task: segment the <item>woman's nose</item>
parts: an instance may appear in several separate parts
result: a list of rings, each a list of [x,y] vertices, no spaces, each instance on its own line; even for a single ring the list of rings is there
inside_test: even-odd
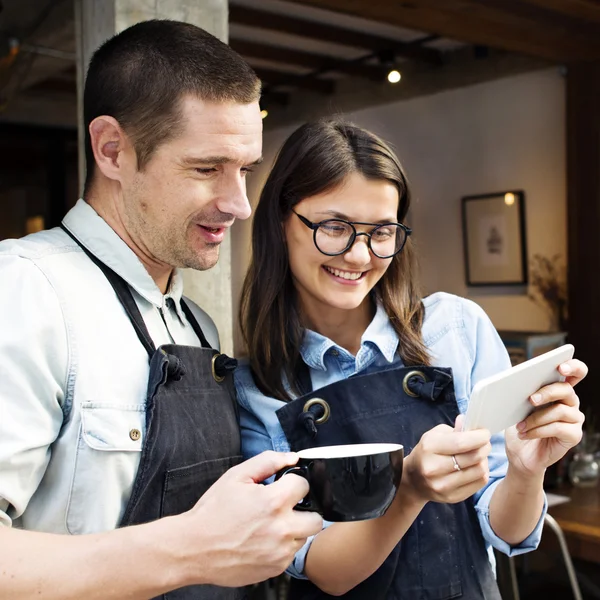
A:
[[[344,255],[345,262],[362,265],[367,263],[371,260],[370,251],[368,245],[368,237],[363,234],[357,234],[353,244],[349,250]]]

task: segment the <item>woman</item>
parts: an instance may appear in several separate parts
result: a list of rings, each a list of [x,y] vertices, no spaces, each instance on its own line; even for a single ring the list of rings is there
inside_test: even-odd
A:
[[[580,440],[583,418],[572,386],[586,374],[586,365],[573,359],[560,367],[568,382],[546,386],[531,398],[541,409],[504,435],[491,438],[488,430],[461,431],[461,420],[475,382],[510,366],[507,352],[489,319],[475,303],[441,292],[423,299],[418,289],[415,251],[405,219],[411,201],[408,184],[399,162],[389,147],[375,135],[343,121],[320,121],[302,126],[285,142],[261,195],[253,223],[253,256],[242,294],[241,323],[250,359],[236,371],[245,457],[268,449],[296,451],[311,446],[364,442],[396,442],[405,445],[404,474],[394,502],[382,518],[367,521],[331,524],[305,546],[290,568],[292,598],[314,598],[344,594],[352,598],[436,599],[457,598],[500,598],[490,560],[492,546],[511,555],[532,550],[538,545],[546,506],[542,487],[544,471]],[[317,397],[324,399],[308,408],[307,400]]]

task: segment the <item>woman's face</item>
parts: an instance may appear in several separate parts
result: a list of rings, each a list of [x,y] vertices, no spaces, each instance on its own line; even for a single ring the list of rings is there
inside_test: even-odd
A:
[[[315,316],[322,309],[333,308],[351,310],[360,306],[387,269],[392,259],[382,259],[375,256],[368,248],[366,236],[357,236],[353,246],[343,254],[329,257],[317,249],[313,241],[313,231],[302,222],[295,213],[291,213],[285,224],[285,229],[291,273],[304,310]],[[397,222],[399,199],[397,188],[390,182],[383,180],[368,180],[358,173],[354,173],[347,177],[342,185],[331,191],[304,199],[293,207],[296,212],[315,224],[328,219],[342,219],[353,222],[380,223]],[[355,225],[357,232],[369,232],[373,227],[361,225]]]

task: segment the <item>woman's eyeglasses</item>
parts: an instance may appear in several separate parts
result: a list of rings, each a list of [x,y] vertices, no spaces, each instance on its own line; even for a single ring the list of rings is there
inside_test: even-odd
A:
[[[329,219],[316,223],[312,222],[292,209],[292,210],[307,227],[313,230],[313,240],[316,247],[321,253],[330,256],[340,255],[348,251],[352,246],[358,236],[366,236],[369,249],[377,258],[391,258],[402,250],[408,237],[413,232],[410,228],[400,223],[390,223],[378,224],[374,223],[352,222],[340,219]],[[355,225],[368,226],[374,227],[368,232],[357,232]]]

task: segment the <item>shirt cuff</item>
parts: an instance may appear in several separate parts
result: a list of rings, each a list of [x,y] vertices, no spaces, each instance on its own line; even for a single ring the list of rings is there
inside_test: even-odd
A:
[[[307,580],[308,579],[304,573],[305,563],[306,557],[309,549],[315,536],[310,536],[302,548],[297,552],[291,565],[286,569],[286,573],[292,577],[299,579]]]
[[[297,579],[307,580],[309,578],[304,574],[306,557],[314,539],[317,536],[310,536],[300,550],[296,554],[293,561],[286,571],[287,574]],[[323,521],[323,529],[329,527],[333,522]]]
[[[492,496],[497,486],[502,480],[500,479],[488,487],[477,503],[476,510],[484,538],[489,543],[499,551],[508,556],[514,556],[535,550],[538,546],[541,539],[545,516],[547,511],[547,499],[544,493],[544,505],[539,519],[534,529],[527,538],[517,545],[511,545],[506,542],[496,535],[490,524],[489,515],[489,507]]]

